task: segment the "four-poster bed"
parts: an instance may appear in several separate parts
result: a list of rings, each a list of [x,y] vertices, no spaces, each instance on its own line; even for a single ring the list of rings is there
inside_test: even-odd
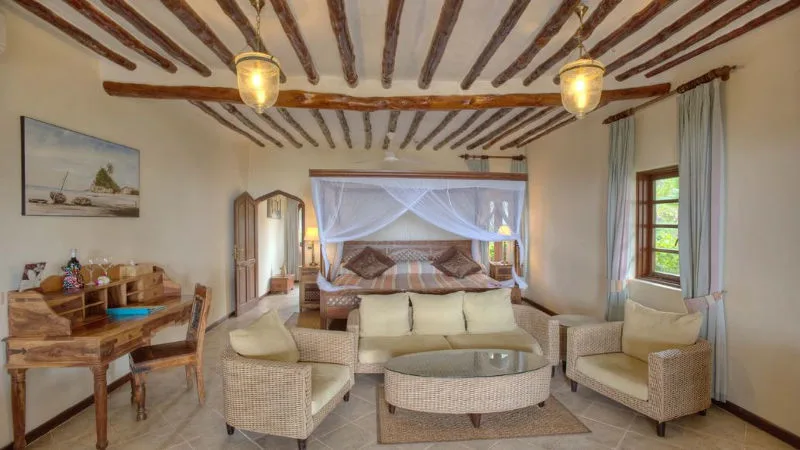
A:
[[[513,299],[520,301],[520,287],[526,287],[519,261],[525,261],[525,230],[520,229],[525,200],[527,175],[514,173],[347,171],[309,170],[323,256],[324,271],[319,280],[321,295],[321,325],[326,328],[331,319],[345,319],[350,310],[358,306],[358,295],[404,291],[442,294],[460,291],[483,291],[504,287],[513,287]],[[485,267],[479,272],[466,275],[443,273],[434,262],[448,251],[461,254],[466,259],[480,261],[481,242],[495,242],[513,239],[516,248],[512,279],[500,282],[489,278]],[[463,238],[456,240],[367,241],[360,240],[385,227],[407,213],[415,215],[427,223]],[[367,248],[389,257],[393,265],[379,276],[363,278],[343,267]],[[337,247],[332,259],[326,253],[329,244]],[[498,233],[502,225],[511,230],[510,234]]]

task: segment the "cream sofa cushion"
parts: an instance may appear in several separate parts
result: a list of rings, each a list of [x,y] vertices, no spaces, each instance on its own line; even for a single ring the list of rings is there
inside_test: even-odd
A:
[[[673,348],[678,348],[694,344],[698,337],[703,318],[702,313],[685,314],[664,312],[649,308],[628,299],[625,305],[625,315],[622,334],[622,352],[626,354],[647,362],[649,353],[657,352]]]
[[[511,302],[511,288],[504,288],[480,292],[469,292],[464,294],[464,314],[466,318],[468,333],[488,333],[507,332],[515,330],[517,327]]]
[[[623,353],[607,353],[595,355],[578,357],[576,364],[576,370],[582,374],[612,389],[644,401],[648,401],[648,365],[636,358]]]
[[[364,337],[359,340],[358,357],[359,362],[363,364],[384,364],[390,359],[394,357],[412,353],[440,350],[448,350],[452,348],[444,336],[426,335],[410,335],[412,336],[390,337]]]
[[[494,333],[453,335],[446,336],[448,343],[455,349],[496,349],[515,350],[529,352],[539,355],[543,355],[542,348],[536,339],[521,328],[516,328],[512,331]]]
[[[416,335],[453,335],[466,333],[463,307],[464,291],[444,295],[409,293],[412,306],[412,333]]]
[[[311,395],[312,405],[311,414],[314,415],[319,411],[333,399],[335,395],[341,391],[343,387],[349,383],[349,368],[343,365],[323,363],[303,363],[311,366]]]
[[[270,310],[245,328],[234,330],[229,333],[231,347],[241,356],[253,358],[289,362],[297,362],[299,358],[299,351],[293,338],[280,319],[275,310]]]
[[[385,295],[359,295],[361,300],[359,308],[360,320],[360,337],[383,336],[405,336],[411,333],[409,320],[408,305],[409,298],[407,293],[397,293]]]

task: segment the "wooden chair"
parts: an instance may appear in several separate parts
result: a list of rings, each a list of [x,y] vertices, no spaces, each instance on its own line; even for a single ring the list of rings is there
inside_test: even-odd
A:
[[[146,394],[145,377],[148,372],[155,370],[181,366],[185,366],[187,385],[191,388],[193,371],[196,378],[199,403],[203,405],[205,398],[202,364],[203,358],[202,354],[207,320],[211,302],[211,289],[196,283],[194,297],[187,334],[185,341],[167,343],[147,346],[136,349],[130,355],[130,366],[132,377],[132,402],[137,405],[137,421],[146,419],[145,398]]]

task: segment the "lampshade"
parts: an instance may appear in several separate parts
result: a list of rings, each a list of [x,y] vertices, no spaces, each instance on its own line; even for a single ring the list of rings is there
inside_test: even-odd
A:
[[[315,241],[319,239],[319,235],[318,228],[316,227],[307,227],[305,233],[305,239],[309,241]]]
[[[279,91],[279,83],[280,65],[278,59],[268,54],[259,52],[245,52],[236,56],[235,60],[238,88],[242,101],[258,113],[262,113],[276,102]]]
[[[498,234],[506,236],[509,236],[513,233],[508,225],[503,225],[498,228]]]
[[[559,72],[562,104],[566,110],[580,119],[598,106],[602,94],[605,66],[599,61],[584,57],[563,66]]]

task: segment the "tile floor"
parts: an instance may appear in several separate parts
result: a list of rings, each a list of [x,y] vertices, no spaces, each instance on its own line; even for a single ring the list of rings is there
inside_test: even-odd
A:
[[[431,444],[377,445],[376,392],[381,376],[359,375],[349,403],[344,403],[331,413],[312,435],[308,442],[308,449],[339,450],[382,448],[427,449],[649,449],[787,449],[791,447],[720,409],[712,408],[706,417],[692,416],[668,423],[666,439],[655,436],[654,422],[583,387],[576,393],[569,392],[568,382],[559,372],[552,382],[552,393],[593,431],[589,434],[490,441],[473,441]],[[242,317],[229,320],[207,335],[205,367],[207,402],[203,408],[198,405],[195,391],[186,389],[183,368],[157,372],[148,376],[147,393],[149,419],[136,423],[128,386],[119,389],[109,395],[109,431],[110,449],[255,449],[292,450],[297,448],[294,440],[238,430],[232,437],[226,434],[222,412],[223,406],[221,377],[216,370],[219,355],[227,343],[227,332],[251,321],[268,308],[277,308],[284,320],[297,310],[297,291],[288,295],[269,296],[255,309]],[[66,423],[31,444],[31,449],[93,449],[95,441],[94,426],[94,410],[90,407]]]

